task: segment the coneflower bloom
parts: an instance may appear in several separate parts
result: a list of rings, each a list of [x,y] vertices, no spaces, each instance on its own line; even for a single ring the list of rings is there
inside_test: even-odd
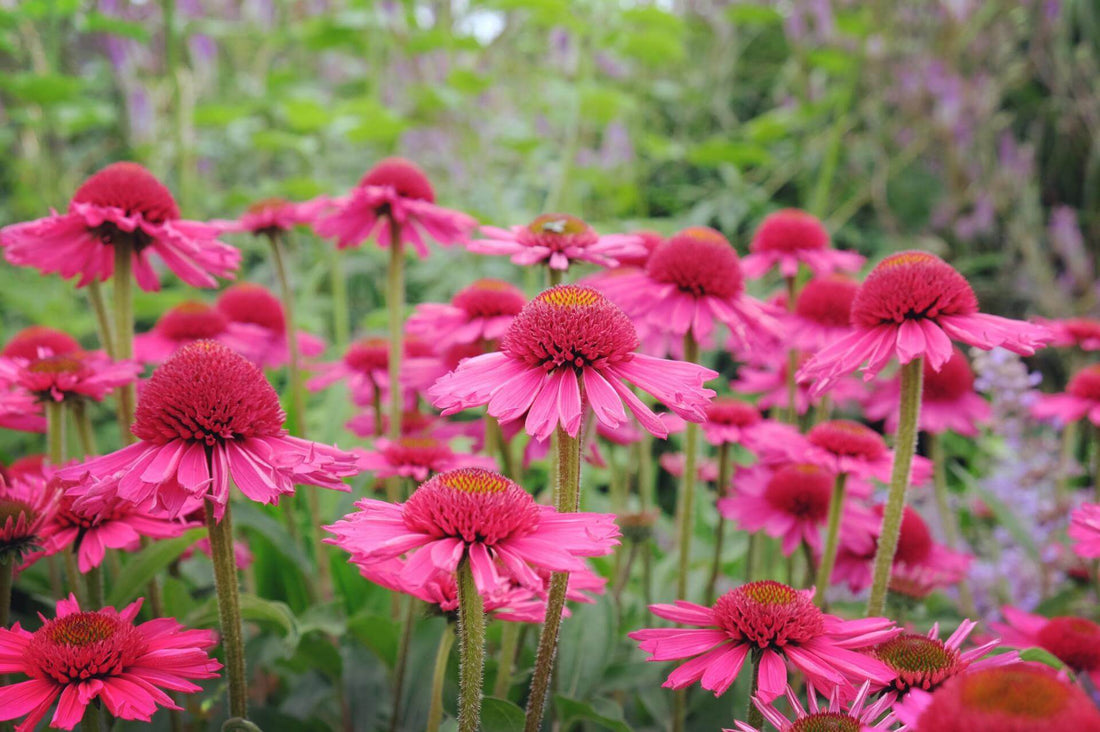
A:
[[[134,382],[142,369],[136,361],[112,361],[104,352],[91,352],[75,351],[60,355],[47,354],[43,349],[37,358],[0,357],[0,381],[15,385],[25,390],[41,401],[62,401],[66,399],[85,398],[100,402],[115,389]]]
[[[352,342],[348,347],[342,359],[338,362],[317,364],[310,367],[318,374],[305,383],[310,391],[319,391],[339,381],[344,380],[354,403],[359,406],[372,406],[377,392],[380,396],[389,390],[388,366],[389,362],[389,343],[384,337],[368,337]],[[435,358],[432,347],[418,338],[406,337],[404,341],[403,368],[412,367],[414,360]],[[402,379],[402,388],[406,387]]]
[[[707,420],[701,426],[705,438],[711,445],[732,444],[740,444],[752,449],[756,440],[769,432],[769,422],[763,418],[758,409],[750,403],[740,398],[729,396],[718,396],[705,409]]]
[[[219,520],[229,499],[231,481],[250,499],[265,503],[277,503],[280,496],[292,493],[295,484],[314,485],[339,490],[348,490],[340,479],[358,473],[354,454],[288,435],[283,426],[285,417],[277,395],[258,367],[224,346],[211,341],[200,341],[185,346],[155,371],[141,392],[132,429],[139,442],[115,452],[60,471],[61,479],[80,482],[117,479],[119,497],[141,505],[150,504],[174,517],[201,505],[204,498],[212,502],[215,515]]]
[[[145,333],[135,335],[133,344],[135,357],[139,362],[158,364],[164,362],[181,346],[199,340],[218,340],[224,333],[229,323],[228,318],[216,308],[200,301],[188,300],[166,310],[158,319],[151,330]]]
[[[784,696],[794,715],[793,720],[777,710],[772,704],[754,697],[753,703],[768,722],[781,732],[868,732],[895,729],[896,720],[890,709],[895,700],[892,694],[885,694],[870,704],[871,682],[864,682],[853,700],[846,703],[842,702],[841,687],[834,687],[827,706],[820,705],[816,690],[811,686],[807,692],[807,707],[803,706],[798,696],[789,685],[785,691]],[[737,721],[734,730],[723,730],[723,732],[765,732],[744,722]]]
[[[737,378],[731,381],[731,388],[741,394],[757,396],[756,403],[761,410],[788,411],[790,402],[787,376],[789,368],[786,353],[774,349],[772,361],[758,365],[746,364],[738,369]],[[847,377],[839,380],[829,393],[833,406],[842,409],[861,404],[867,395],[867,387],[860,379]],[[795,410],[800,415],[806,414],[810,408],[821,403],[823,395],[811,393],[811,383],[797,383],[795,393]],[[809,360],[809,355],[799,355],[800,364]]]
[[[948,431],[971,437],[978,435],[978,426],[989,421],[992,416],[991,406],[974,390],[974,374],[964,353],[957,347],[953,347],[952,357],[937,372],[926,362],[923,367],[922,403],[919,418],[919,429],[932,434],[938,434]],[[895,379],[877,386],[865,402],[864,415],[870,420],[885,420],[887,431],[896,432],[898,419],[899,381]]]
[[[406,437],[437,437],[452,436],[450,428],[452,424],[433,413],[426,413],[415,410],[406,410],[401,417],[401,436]],[[384,412],[378,416],[372,407],[368,407],[345,423],[345,428],[359,437],[368,438],[383,434],[388,434],[389,418]]]
[[[997,647],[1001,642],[1000,638],[995,638],[965,651],[961,650],[962,644],[978,624],[972,621],[964,620],[945,642],[940,640],[938,623],[934,625],[926,635],[904,632],[874,647],[870,653],[894,672],[895,676],[888,686],[899,694],[904,694],[913,689],[933,691],[949,679],[962,673],[1017,663],[1020,661],[1018,651],[1013,651],[986,657],[987,653]]]
[[[816,275],[828,274],[837,270],[857,271],[866,259],[855,252],[832,249],[829,234],[819,219],[808,212],[797,209],[782,209],[766,216],[758,227],[750,244],[750,254],[743,260],[743,270],[747,277],[758,278],[773,268],[777,268],[781,276],[788,278],[797,276],[799,264],[804,264]]]
[[[551,213],[541,215],[525,226],[514,226],[508,229],[483,225],[480,230],[484,238],[469,241],[466,246],[469,251],[484,254],[510,256],[513,263],[523,265],[546,263],[550,269],[565,271],[574,262],[589,262],[605,267],[617,267],[621,257],[637,258],[644,257],[648,251],[640,236],[632,234],[599,235],[582,219],[568,214]]]
[[[214,307],[228,319],[227,330],[217,339],[262,367],[281,367],[289,361],[286,317],[283,305],[279,298],[262,286],[252,283],[239,283],[228,288],[221,293]],[[324,350],[324,341],[318,337],[304,331],[298,331],[298,346],[303,356],[312,357],[320,355]]]
[[[1050,345],[1057,347],[1076,347],[1084,351],[1095,351],[1100,350],[1100,321],[1090,318],[1079,317],[1056,320],[1038,318],[1034,321],[1050,329],[1053,335]]]
[[[772,308],[745,294],[740,261],[735,250],[721,233],[706,227],[691,227],[678,233],[656,248],[647,261],[645,271],[600,279],[599,287],[633,318],[644,322],[647,328],[681,338],[690,333],[698,343],[707,343],[717,325],[724,325],[730,332],[730,346],[736,350],[753,347],[775,340],[779,326],[773,315]]]
[[[439,571],[454,573],[463,557],[468,558],[478,591],[486,595],[498,586],[502,575],[530,589],[542,589],[543,580],[535,569],[566,572],[584,570],[583,557],[608,555],[618,543],[619,531],[611,514],[559,513],[552,507],[540,505],[521,487],[499,474],[473,467],[440,473],[418,487],[403,505],[372,499],[362,499],[355,504],[358,510],[326,529],[336,537],[324,540],[349,552],[353,563],[362,566],[407,555],[400,579],[413,586],[424,585]]]
[[[990,623],[991,629],[1000,634],[1005,644],[1021,648],[1040,647],[1054,655],[1075,673],[1089,675],[1094,685],[1100,683],[1100,625],[1085,618],[1069,616],[1062,616],[1049,618],[1025,612],[1012,606],[1005,606],[1001,609],[1005,623]]]
[[[1031,414],[1039,419],[1055,418],[1066,424],[1085,418],[1095,425],[1100,425],[1100,364],[1092,364],[1081,369],[1072,376],[1063,394],[1041,394],[1031,407]]]
[[[85,573],[101,564],[107,549],[133,550],[137,547],[142,537],[158,539],[175,537],[200,524],[191,524],[151,514],[139,506],[113,495],[113,486],[91,504],[79,501],[78,496],[71,493],[62,494],[46,528],[47,539],[41,545],[46,555],[55,554],[75,545],[79,571]]]
[[[1072,513],[1068,533],[1069,537],[1074,541],[1073,550],[1080,556],[1086,558],[1100,558],[1100,504],[1084,503]]]
[[[449,304],[425,303],[418,305],[406,323],[407,332],[437,345],[437,350],[443,350],[453,345],[497,341],[505,334],[514,318],[526,304],[526,299],[522,291],[510,283],[494,279],[481,279],[458,292]]]
[[[52,355],[65,355],[82,349],[79,343],[70,335],[59,330],[39,325],[33,325],[22,330],[12,337],[0,352],[0,356],[31,360],[39,357],[40,353],[44,351]]]
[[[793,310],[783,318],[786,323],[785,336],[788,343],[797,349],[812,352],[851,333],[850,310],[860,283],[847,275],[833,274],[818,277],[807,282],[798,294]]]
[[[804,439],[795,439],[783,444],[791,458],[819,465],[835,475],[842,473],[864,478],[876,478],[884,482],[889,481],[895,454],[888,448],[882,435],[863,424],[849,420],[830,420],[816,425],[807,432]],[[928,460],[920,456],[913,456],[912,481],[916,485],[925,482],[931,475],[931,466]]]
[[[396,477],[412,478],[419,482],[426,480],[432,473],[439,473],[461,468],[480,468],[490,470],[496,469],[496,462],[491,457],[455,452],[445,441],[429,437],[404,437],[396,441],[380,438],[375,441],[374,449],[358,451],[360,469],[371,473],[379,478]]]
[[[26,432],[44,433],[46,429],[46,420],[44,416],[42,403],[31,394],[23,389],[13,387],[6,390],[0,390],[0,428]]]
[[[10,566],[13,561],[17,566],[28,553],[40,548],[49,535],[52,517],[58,506],[59,494],[55,486],[49,483],[44,475],[23,475],[0,483],[0,563]]]
[[[333,205],[331,199],[323,197],[304,202],[292,202],[276,196],[255,202],[235,221],[219,222],[225,231],[247,232],[258,236],[263,235],[268,236],[287,231],[301,225],[311,225],[324,210]]]
[[[919,697],[919,703],[911,705],[912,698],[894,707],[895,713],[911,732],[1047,732],[1051,730],[1100,730],[1100,711],[1082,690],[1059,677],[1052,669],[1030,664],[1015,664],[1010,666],[977,671],[957,676],[931,695],[914,693],[909,697]]]
[[[804,543],[817,553],[821,552],[821,531],[827,517],[835,479],[835,475],[818,466],[805,463],[793,463],[777,466],[756,465],[739,470],[734,480],[736,490],[733,494],[718,500],[717,507],[722,516],[732,521],[742,530],[751,532],[762,531],[773,538],[782,539],[782,552],[789,556]]]
[[[627,420],[624,403],[645,429],[662,438],[668,434],[667,426],[626,386],[627,382],[649,393],[682,417],[699,423],[705,419],[704,407],[715,393],[702,385],[718,373],[695,364],[672,361],[635,353],[638,343],[636,331],[625,313],[594,289],[573,285],[558,285],[538,295],[516,317],[501,342],[500,351],[468,359],[428,390],[435,404],[445,415],[487,403],[489,414],[504,423],[526,416],[525,431],[540,440],[548,438],[558,424],[573,437],[579,433],[585,406],[591,406],[597,420],[614,429]]]
[[[241,256],[238,250],[217,240],[221,229],[214,225],[181,219],[178,207],[170,192],[148,171],[137,163],[121,162],[110,165],[88,178],[74,194],[66,214],[52,213],[49,217],[0,228],[0,243],[9,262],[18,266],[34,267],[44,273],[57,273],[66,280],[79,276],[78,287],[108,279],[114,271],[114,244],[128,239],[132,247],[132,265],[135,279],[142,290],[153,291],[159,289],[159,280],[150,263],[150,255],[155,252],[180,279],[194,287],[216,287],[215,277],[229,277],[238,267]]]
[[[434,189],[423,171],[411,162],[400,158],[386,158],[369,170],[345,199],[333,202],[332,210],[319,216],[314,225],[315,230],[321,237],[335,237],[339,248],[356,247],[373,236],[379,247],[388,248],[392,242],[391,224],[399,225],[401,242],[412,246],[420,257],[428,256],[429,251],[424,239],[425,233],[443,246],[464,242],[478,223],[466,214],[436,206]]]
[[[679,690],[697,682],[717,696],[725,692],[736,679],[750,653],[759,665],[758,698],[767,703],[781,695],[787,686],[787,662],[805,675],[808,684],[822,691],[839,685],[850,689],[852,680],[886,684],[893,676],[884,664],[860,651],[884,641],[900,632],[886,617],[847,621],[821,611],[812,601],[813,592],[799,590],[768,580],[745,584],[719,597],[712,608],[680,600],[671,605],[663,604],[651,605],[649,610],[659,617],[691,628],[645,628],[628,634],[653,661],[691,659],[673,671],[662,686]]]
[[[192,681],[217,677],[221,664],[209,656],[209,650],[217,643],[213,631],[186,629],[173,618],[154,619],[140,624],[134,623],[143,602],[139,599],[120,612],[111,607],[95,611],[82,611],[74,597],[58,601],[55,619],[42,618],[44,625],[32,634],[17,623],[10,629],[0,629],[0,674],[21,673],[31,678],[0,688],[0,720],[24,719],[16,728],[17,732],[32,732],[57,700],[57,706],[49,724],[53,728],[71,730],[80,722],[88,704],[102,703],[114,718],[149,722],[158,708],[180,709],[165,691],[192,693],[202,689]]]
[[[1049,330],[1043,326],[981,313],[974,293],[966,279],[939,257],[924,251],[905,251],[888,256],[874,268],[857,293],[851,312],[853,332],[819,351],[800,370],[798,379],[814,381],[812,392],[823,393],[840,376],[861,369],[866,380],[873,378],[894,358],[902,365],[923,356],[934,370],[940,370],[951,357],[953,339],[987,350],[998,346],[1022,355],[1030,355],[1050,338]]]

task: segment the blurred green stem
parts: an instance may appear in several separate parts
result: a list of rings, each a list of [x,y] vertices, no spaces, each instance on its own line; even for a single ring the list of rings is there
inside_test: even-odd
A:
[[[480,728],[480,718],[484,669],[485,617],[483,600],[474,580],[470,560],[467,555],[459,564],[457,576],[459,623],[460,683],[458,717],[459,732],[477,732]]]
[[[70,402],[73,420],[82,452],[86,458],[97,454],[94,431],[87,409],[87,405],[84,399],[78,398]]]
[[[344,263],[345,252],[335,245],[331,251],[331,281],[333,316],[333,332],[334,344],[340,352],[346,351],[350,338],[350,323],[349,302],[347,284],[347,276]]]
[[[721,568],[724,532],[726,522],[721,513],[716,510],[717,520],[714,554],[705,594],[705,604],[709,606],[713,603],[717,581]],[[726,494],[730,480],[731,467],[730,450],[731,444],[723,441],[718,448],[718,478],[716,488],[716,496],[719,500]]]
[[[894,442],[895,455],[888,496],[875,557],[871,592],[867,610],[867,617],[880,617],[884,611],[892,565],[897,547],[910,478],[911,466],[917,443],[923,376],[923,357],[917,357],[901,367],[900,379],[899,418],[896,438]]]
[[[690,569],[690,554],[694,514],[694,496],[697,479],[698,425],[693,422],[687,422],[684,435],[684,467],[678,505],[679,533],[679,558],[677,584],[677,599],[687,600],[688,576]],[[685,334],[683,347],[684,361],[695,364],[699,361],[699,347],[691,332]]]
[[[51,465],[59,467],[65,462],[65,403],[49,399],[45,403],[45,411],[47,427],[47,456]]]
[[[393,709],[389,728],[390,732],[395,732],[399,725],[402,699],[407,668],[413,628],[416,620],[416,598],[408,594],[405,598],[405,611],[403,616],[401,633],[394,670],[394,690]]]
[[[759,683],[759,676],[760,654],[754,651],[752,654],[751,662],[753,667],[753,673],[746,714],[748,724],[755,729],[760,730],[764,729],[764,722],[763,715],[754,702],[754,698],[758,691]]]
[[[220,521],[216,517],[212,506],[208,503],[206,507],[206,524],[209,536],[222,641],[225,659],[224,674],[228,682],[229,716],[247,720],[247,683],[242,622],[239,594],[239,580],[234,552],[231,516],[231,505],[227,503]]]
[[[115,357],[119,360],[128,360],[133,358],[133,335],[134,327],[132,259],[134,255],[134,247],[131,237],[119,234],[113,242],[114,258],[113,284],[114,290],[114,332],[116,340]],[[120,387],[117,393],[121,438],[124,445],[132,443],[135,439],[131,432],[135,401],[135,389],[133,383]]]
[[[836,476],[828,511],[826,539],[821,559],[817,569],[814,600],[819,607],[826,608],[825,593],[830,581],[835,563],[839,541],[839,531],[845,498],[848,473],[840,473]]]
[[[15,557],[9,557],[0,561],[0,627],[7,628],[10,621],[10,612],[12,591],[15,565],[16,564]]]
[[[494,697],[506,699],[511,686],[511,681],[515,663],[519,639],[523,624],[512,622],[504,622],[502,629],[497,674],[492,693]]]
[[[388,438],[395,442],[400,440],[403,408],[403,393],[400,383],[403,349],[403,334],[405,299],[404,268],[404,251],[402,242],[400,225],[394,217],[390,216],[389,225],[390,231],[389,262],[387,276],[387,290],[386,303],[388,314],[389,355],[388,360],[389,417]],[[399,484],[397,479],[391,478],[386,481],[388,497],[392,503],[400,499],[398,494]]]
[[[436,655],[431,688],[431,698],[426,727],[426,732],[438,732],[443,716],[443,694],[447,668],[455,636],[453,625],[447,622],[441,635]]]
[[[104,298],[101,283],[94,278],[87,286],[87,294],[96,319],[98,338],[103,348],[112,359],[117,358],[116,351],[116,342]]]
[[[796,349],[790,349],[787,354],[786,382],[788,402],[785,421],[789,424],[796,425],[798,421],[797,398],[797,388],[796,374],[799,366],[798,353]],[[797,298],[797,281],[795,276],[786,277],[787,306],[788,312],[794,312]]]

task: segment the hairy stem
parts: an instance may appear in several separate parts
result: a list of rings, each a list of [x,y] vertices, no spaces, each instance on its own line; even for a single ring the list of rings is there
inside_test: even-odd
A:
[[[388,365],[389,413],[388,438],[392,441],[398,441],[401,437],[401,426],[403,410],[403,392],[400,385],[400,381],[403,350],[403,335],[405,300],[404,267],[404,251],[401,239],[401,231],[399,223],[391,215],[389,223],[391,239],[389,249],[389,262],[387,275],[386,305],[388,313],[388,330],[389,344]],[[392,502],[399,489],[398,479],[390,478],[386,481],[388,494]]]
[[[452,624],[448,622],[445,626],[437,649],[431,687],[431,699],[425,732],[437,732],[442,721],[443,715],[443,693],[447,667],[455,637],[455,633]]]
[[[690,552],[694,521],[694,497],[697,477],[698,425],[693,422],[688,422],[685,429],[684,446],[684,470],[678,504],[679,534],[679,569],[677,581],[677,598],[687,600],[688,575],[690,568]],[[695,364],[699,359],[699,349],[697,343],[690,331],[684,337],[684,361]]]
[[[459,612],[460,689],[458,715],[459,732],[477,732],[479,728],[484,667],[485,617],[483,600],[475,584],[469,558],[465,557],[459,564],[457,577]]]
[[[503,626],[501,636],[501,647],[499,651],[498,668],[493,688],[492,695],[498,698],[506,698],[511,687],[512,674],[514,669],[520,633],[524,624],[511,622],[506,622]]]
[[[715,548],[705,594],[705,604],[709,606],[713,603],[717,581],[721,568],[721,559],[723,550],[725,523],[724,517],[716,511],[717,519],[717,524],[715,532]],[[730,443],[724,442],[719,445],[718,452],[718,478],[716,488],[716,494],[719,499],[725,494],[729,486],[731,469],[730,450]]]
[[[245,663],[242,621],[239,594],[239,580],[234,553],[230,505],[226,504],[224,514],[219,522],[212,507],[209,503],[206,507],[206,522],[210,543],[222,641],[225,657],[225,668],[223,672],[228,681],[229,717],[247,719],[247,692],[248,688]]]
[[[102,286],[98,280],[93,279],[87,286],[87,292],[89,300],[96,318],[97,334],[99,341],[103,348],[112,359],[117,357],[115,352],[116,342],[102,290]]]
[[[826,608],[825,594],[830,582],[837,554],[839,542],[839,531],[846,491],[847,473],[840,473],[836,477],[830,501],[827,523],[826,539],[820,563],[817,569],[814,600],[819,607]]]
[[[133,244],[128,237],[120,236],[113,242],[114,258],[113,284],[114,288],[114,312],[115,358],[119,360],[131,359],[133,355],[133,338],[134,332],[132,258],[134,254]],[[122,386],[117,393],[120,434],[123,444],[131,444],[135,439],[131,432],[135,403],[135,391],[133,383]]]

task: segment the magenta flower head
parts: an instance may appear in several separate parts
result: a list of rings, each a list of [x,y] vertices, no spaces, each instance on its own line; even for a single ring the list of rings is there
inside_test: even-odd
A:
[[[302,203],[292,202],[282,198],[274,197],[254,202],[236,222],[225,222],[224,229],[228,231],[238,231],[247,232],[257,236],[271,236],[288,231],[300,225],[311,225],[321,211],[331,204],[325,197]]]
[[[48,483],[43,474],[27,475],[0,480],[0,562],[7,564],[14,561],[18,565],[26,555],[40,548],[48,538],[52,529],[51,520],[58,507],[59,494],[55,485]]]
[[[611,514],[574,513],[560,514],[554,508],[537,504],[532,496],[515,483],[494,472],[473,468],[444,472],[421,484],[403,505],[372,499],[362,499],[355,504],[359,510],[325,529],[337,537],[325,540],[351,553],[351,561],[362,567],[408,554],[400,579],[410,586],[423,586],[439,571],[454,573],[463,557],[468,557],[477,589],[485,596],[499,586],[502,575],[523,586],[541,591],[544,583],[536,569],[564,572],[585,570],[584,557],[606,555],[617,545],[620,533]]]
[[[623,258],[635,260],[645,257],[647,250],[641,237],[633,234],[598,235],[583,219],[567,214],[552,213],[540,215],[526,226],[515,226],[508,229],[486,226],[480,229],[487,238],[467,242],[467,250],[481,254],[510,256],[513,263],[521,265],[545,264],[551,269],[565,271],[574,262],[588,262],[607,267],[617,267]]]
[[[228,501],[231,480],[250,499],[265,503],[277,503],[280,496],[292,493],[295,483],[348,491],[340,479],[358,473],[356,455],[288,435],[282,424],[285,418],[276,393],[257,366],[219,343],[200,341],[185,346],[154,372],[140,394],[132,430],[140,441],[116,452],[58,471],[61,479],[86,484],[91,480],[116,481],[118,497],[142,505],[149,504],[173,517],[202,505],[203,499],[209,499],[219,520]]]
[[[55,619],[43,619],[43,626],[32,634],[16,624],[10,629],[0,629],[0,674],[21,673],[31,678],[0,688],[0,720],[24,719],[16,728],[17,732],[33,732],[56,700],[57,706],[50,722],[50,728],[71,730],[80,722],[88,704],[102,703],[115,718],[149,722],[158,708],[181,709],[165,691],[192,693],[202,690],[192,680],[217,678],[221,663],[209,657],[209,649],[217,643],[213,631],[185,629],[171,617],[134,624],[142,604],[140,599],[119,612],[110,606],[97,611],[82,611],[74,597],[58,601]]]
[[[866,259],[854,252],[831,249],[829,234],[820,220],[811,214],[798,209],[782,209],[766,216],[757,229],[750,244],[750,254],[743,260],[743,269],[746,277],[759,278],[772,268],[777,268],[782,277],[791,278],[797,275],[800,264],[804,264],[816,275],[829,274],[837,270],[857,271]]]
[[[813,591],[802,591],[771,580],[748,583],[721,596],[711,608],[680,600],[673,605],[650,605],[650,610],[657,616],[692,628],[659,628],[638,630],[628,634],[653,661],[692,659],[672,672],[663,686],[679,690],[697,682],[717,696],[725,692],[736,679],[750,653],[759,659],[758,697],[768,703],[782,694],[787,685],[787,661],[806,676],[808,684],[821,691],[832,690],[835,686],[852,687],[851,682],[868,680],[885,686],[893,676],[883,663],[858,651],[885,641],[900,632],[888,618],[847,621],[821,611],[812,601]]]
[[[1035,321],[1049,328],[1054,335],[1050,345],[1058,347],[1076,347],[1084,351],[1100,351],[1100,321],[1090,318],[1070,318],[1058,320],[1051,320],[1036,318]]]
[[[150,254],[155,252],[180,279],[194,287],[216,287],[215,277],[229,277],[239,267],[240,251],[217,240],[221,229],[214,225],[181,219],[177,205],[168,189],[143,167],[132,162],[119,162],[108,166],[87,179],[72,197],[68,212],[0,229],[0,244],[9,263],[36,268],[45,274],[57,273],[67,280],[79,276],[78,287],[108,279],[114,272],[114,243],[129,239],[132,245],[132,265],[136,281],[143,290],[152,291],[159,289],[159,281],[150,263]]]
[[[4,347],[0,352],[0,356],[11,358],[19,358],[30,360],[38,358],[43,351],[51,355],[65,355],[82,350],[80,344],[70,335],[59,330],[39,325],[32,325],[18,332]]]
[[[886,694],[871,702],[871,682],[864,682],[853,700],[846,703],[842,700],[842,688],[838,686],[833,689],[827,705],[822,705],[812,685],[807,691],[807,706],[803,706],[795,690],[788,685],[784,696],[794,716],[793,721],[776,709],[772,703],[762,701],[758,696],[753,698],[753,703],[767,721],[781,732],[870,732],[895,729],[896,719],[890,709],[896,700],[892,694]],[[765,732],[739,720],[734,730],[723,730],[723,732]]]
[[[104,352],[91,352],[75,351],[58,355],[50,354],[41,349],[38,357],[30,359],[15,357],[0,357],[0,381],[15,385],[35,396],[40,401],[60,401],[84,398],[100,402],[115,389],[135,381],[142,368],[136,361],[112,361]]]
[[[1055,418],[1066,425],[1086,417],[1094,425],[1100,425],[1100,364],[1092,364],[1081,369],[1072,376],[1063,394],[1041,394],[1031,408],[1032,415],[1039,419]]]
[[[764,419],[757,408],[745,400],[730,396],[719,396],[705,407],[707,420],[702,424],[703,434],[708,442],[713,445],[730,444],[740,444],[752,450],[758,439],[766,439],[771,432],[768,421]]]
[[[734,522],[740,529],[751,532],[762,531],[773,538],[782,539],[782,552],[789,557],[803,542],[819,554],[821,550],[821,530],[827,518],[836,475],[818,466],[804,463],[790,463],[770,467],[760,464],[739,471],[734,483],[736,490],[734,494],[717,500],[717,507],[722,516]]]
[[[442,351],[454,345],[497,341],[506,333],[513,319],[524,307],[526,299],[522,291],[511,283],[494,279],[481,279],[458,292],[449,304],[425,303],[418,305],[406,325],[407,332],[437,345],[437,351]]]
[[[1011,606],[1005,606],[1001,609],[1006,623],[991,623],[990,627],[1002,636],[1005,644],[1023,648],[1030,647],[1040,647],[1054,655],[1075,673],[1088,675],[1094,685],[1100,683],[1100,625],[1086,618],[1070,616],[1061,616],[1050,618],[1028,613]]]
[[[804,440],[795,439],[785,445],[793,459],[798,459],[821,466],[834,474],[846,474],[864,478],[875,478],[888,483],[894,460],[894,452],[888,448],[883,437],[873,429],[855,421],[839,419],[826,421],[816,425],[807,432]],[[931,463],[926,459],[916,455],[913,460],[912,479],[914,484],[923,483],[931,477]]]
[[[158,364],[164,362],[181,346],[199,340],[217,340],[223,335],[229,324],[228,318],[214,307],[200,301],[188,300],[166,310],[158,319],[151,330],[134,337],[134,356],[140,362]]]
[[[285,310],[279,298],[259,284],[243,282],[229,287],[220,294],[215,307],[228,321],[226,328],[219,340],[261,367],[281,367],[290,360]],[[320,355],[324,350],[324,343],[318,336],[298,330],[298,346],[303,356],[312,357]]]
[[[668,436],[667,426],[625,385],[629,382],[654,396],[683,418],[699,423],[705,420],[705,406],[716,392],[702,387],[707,380],[717,377],[717,373],[692,363],[678,362],[635,353],[639,341],[634,326],[624,312],[594,289],[575,285],[558,285],[538,295],[517,316],[501,341],[501,351],[468,359],[428,390],[433,402],[445,415],[487,403],[489,414],[506,423],[526,415],[526,433],[545,441],[559,424],[572,437],[579,433],[585,408],[591,406],[598,421],[613,429],[627,421],[624,402],[645,429],[660,437]]]
[[[682,337],[690,333],[697,342],[707,343],[717,324],[725,325],[731,333],[731,347],[739,350],[775,340],[779,325],[769,307],[745,294],[740,261],[735,250],[721,233],[706,227],[689,227],[657,247],[647,261],[645,271],[604,278],[599,283],[601,288],[632,317],[656,331]]]
[[[784,318],[787,323],[786,337],[791,345],[798,349],[812,352],[851,333],[851,306],[859,289],[859,283],[847,275],[833,274],[815,278],[806,283],[798,294],[793,311]]]
[[[463,213],[443,208],[435,204],[435,192],[425,173],[412,162],[399,158],[386,158],[369,170],[346,198],[334,204],[334,210],[319,216],[313,227],[321,237],[335,237],[339,248],[357,247],[373,236],[380,248],[391,246],[393,233],[390,228],[395,224],[400,228],[400,241],[412,245],[420,257],[428,256],[429,251],[424,240],[425,233],[444,246],[464,242],[477,224],[474,219]]]
[[[1069,537],[1074,541],[1073,550],[1080,556],[1086,558],[1100,558],[1100,504],[1084,503],[1072,513],[1068,533]]]
[[[922,356],[938,372],[951,357],[953,339],[987,350],[998,346],[1023,355],[1030,355],[1051,337],[1050,330],[1043,326],[980,313],[976,296],[965,278],[937,256],[924,251],[905,251],[888,256],[872,270],[853,301],[851,313],[853,332],[819,351],[803,367],[797,376],[803,381],[814,381],[813,393],[823,393],[841,376],[861,368],[867,381],[873,378],[895,357],[902,365]]]
[[[430,437],[403,437],[395,441],[379,438],[375,441],[374,449],[360,452],[359,466],[361,470],[370,472],[379,478],[396,477],[406,477],[424,482],[432,473],[439,473],[461,468],[479,468],[492,470],[497,467],[492,457],[454,452],[446,441]]]

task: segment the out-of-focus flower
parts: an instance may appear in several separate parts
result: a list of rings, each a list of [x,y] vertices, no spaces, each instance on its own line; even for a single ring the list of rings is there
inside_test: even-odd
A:
[[[358,450],[360,469],[371,473],[380,478],[397,476],[411,478],[419,482],[426,480],[432,473],[439,473],[461,468],[479,468],[489,470],[496,470],[496,463],[491,457],[454,452],[445,441],[429,437],[404,437],[396,441],[380,438],[376,440],[373,450]]]
[[[1074,374],[1067,385],[1065,392],[1060,394],[1040,395],[1030,411],[1038,419],[1058,418],[1064,425],[1086,417],[1093,425],[1100,425],[1100,364],[1093,364],[1083,368]]]
[[[1051,320],[1036,318],[1035,321],[1049,328],[1054,335],[1050,345],[1058,347],[1077,347],[1084,351],[1095,351],[1100,350],[1100,321],[1091,318],[1080,317],[1057,320]]]
[[[1002,636],[1004,643],[1020,648],[1039,647],[1050,652],[1076,673],[1089,675],[1093,684],[1100,683],[1100,625],[1085,618],[1068,616],[1049,618],[1025,612],[1015,607],[1006,605],[1001,609],[1005,623],[991,622],[990,627]]]
[[[47,354],[44,350],[34,359],[0,357],[0,383],[13,384],[25,390],[39,400],[60,402],[67,399],[87,398],[96,401],[101,401],[115,389],[133,382],[141,371],[141,366],[135,361],[112,361],[104,352],[91,352],[75,351],[59,355]]]
[[[793,311],[784,318],[787,324],[784,335],[788,342],[797,349],[811,352],[830,344],[851,332],[851,306],[859,289],[859,283],[850,277],[838,274],[815,277],[804,285],[797,297]]]
[[[790,278],[797,275],[800,264],[804,264],[816,275],[826,275],[838,270],[857,271],[866,259],[856,252],[832,249],[829,234],[820,220],[807,212],[796,209],[784,209],[772,213],[765,217],[757,229],[750,244],[750,254],[743,259],[742,268],[746,276],[754,279],[763,276],[769,269],[776,268],[783,277]]]
[[[1087,558],[1100,558],[1100,504],[1093,504],[1085,503],[1073,512],[1068,532],[1069,537],[1074,541],[1073,549],[1079,556]]]
[[[885,694],[869,704],[871,682],[864,682],[855,696],[849,703],[842,702],[842,687],[838,686],[833,689],[827,706],[822,706],[819,702],[817,693],[811,684],[807,692],[808,704],[805,708],[790,685],[783,694],[793,713],[793,721],[770,704],[755,696],[752,701],[766,720],[781,732],[872,732],[876,730],[894,729],[895,719],[889,709],[895,700],[892,694]],[[723,732],[765,732],[739,720],[734,730],[723,730]]]
[[[481,279],[457,293],[450,304],[425,303],[418,305],[406,325],[407,332],[435,344],[437,350],[443,350],[453,345],[497,341],[505,334],[514,318],[522,309],[526,301],[522,291],[511,283],[493,279]]]
[[[227,327],[218,340],[262,367],[280,367],[286,364],[290,359],[285,311],[279,298],[262,286],[252,283],[240,283],[227,288],[219,297],[215,306],[228,320]],[[312,357],[320,355],[324,350],[324,340],[304,331],[297,331],[298,346],[303,356]]]
[[[509,229],[487,226],[481,227],[481,233],[488,238],[472,240],[466,244],[468,250],[482,254],[510,256],[513,263],[521,265],[545,264],[551,269],[565,271],[573,262],[588,262],[607,267],[619,267],[620,257],[635,258],[646,256],[647,250],[640,237],[633,234],[621,234],[599,235],[583,220],[568,214],[542,214],[526,226],[514,226]]]
[[[746,469],[739,470],[733,482],[737,489],[733,494],[718,500],[717,507],[722,516],[734,522],[740,529],[751,532],[761,531],[774,538],[781,539],[783,553],[789,557],[804,543],[816,552],[821,552],[821,530],[827,517],[835,479],[835,475],[818,466],[804,463],[792,463],[778,466],[756,465]]]
[[[203,302],[189,300],[166,310],[158,319],[151,330],[145,333],[134,335],[134,355],[139,362],[158,364],[164,362],[181,346],[199,340],[216,340],[223,334],[228,326],[228,319],[222,312]]]

